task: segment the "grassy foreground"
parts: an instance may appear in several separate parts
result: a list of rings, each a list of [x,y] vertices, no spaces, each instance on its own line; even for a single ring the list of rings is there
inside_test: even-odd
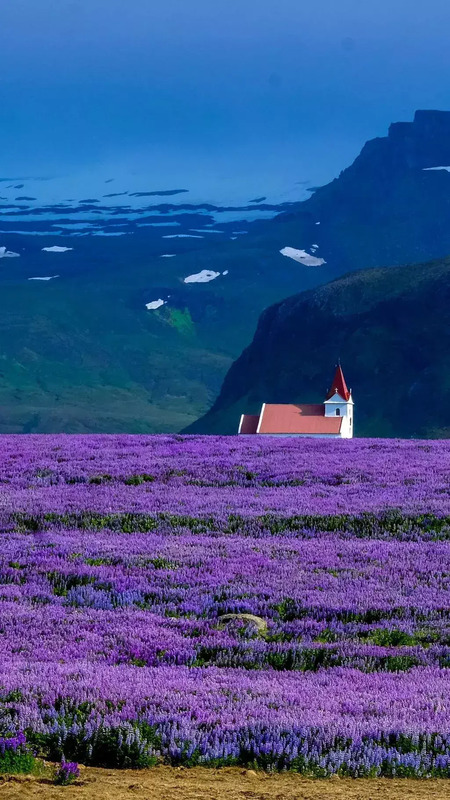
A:
[[[448,800],[450,786],[448,780],[415,780],[387,779],[359,780],[331,778],[324,780],[309,780],[295,774],[270,774],[235,768],[225,768],[220,770],[201,768],[175,768],[163,767],[140,771],[82,768],[80,778],[75,785],[66,787],[54,786],[47,778],[36,776],[0,776],[0,797],[4,800],[26,800],[30,798],[59,798],[83,800],[122,800],[127,797],[139,800],[243,800],[330,800],[373,800],[377,798],[387,800]]]

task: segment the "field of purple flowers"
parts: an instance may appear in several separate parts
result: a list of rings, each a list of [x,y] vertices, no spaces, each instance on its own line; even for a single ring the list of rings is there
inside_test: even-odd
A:
[[[450,776],[450,443],[373,440],[338,441],[168,436],[2,436],[0,442],[0,746],[25,733],[28,743],[44,756],[106,766],[144,766],[163,760],[171,764],[256,765],[271,769],[293,769],[308,774]]]

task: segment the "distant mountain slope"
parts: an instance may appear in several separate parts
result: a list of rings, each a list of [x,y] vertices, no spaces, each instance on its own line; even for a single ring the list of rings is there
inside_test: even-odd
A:
[[[353,164],[328,185],[318,189],[305,202],[283,206],[275,219],[254,221],[256,214],[274,213],[274,206],[240,208],[241,222],[230,209],[186,204],[107,208],[95,203],[63,204],[39,208],[7,201],[0,207],[0,431],[125,431],[148,432],[180,430],[206,412],[216,397],[228,368],[251,338],[262,309],[286,297],[319,286],[347,272],[364,267],[412,263],[446,256],[450,251],[450,172],[436,167],[450,167],[450,112],[418,111],[413,122],[392,124],[388,136],[368,142]],[[203,274],[216,275],[208,283],[184,282],[186,278]],[[164,300],[158,309],[145,306]],[[297,262],[288,256],[300,250]],[[55,246],[71,250],[48,252]]]
[[[341,173],[338,178],[315,192],[309,200],[302,204],[300,214],[292,213],[283,214],[277,219],[299,224],[299,231],[305,223],[304,214],[308,213],[312,221],[321,221],[314,241],[320,244],[320,255],[327,260],[329,278],[355,268],[412,263],[447,255],[450,251],[450,227],[447,222],[450,214],[450,112],[428,111],[417,111],[413,123],[395,123],[390,126],[388,136],[368,141],[353,164]],[[309,228],[310,238],[314,235],[314,229]]]
[[[220,394],[211,411],[190,428],[188,432],[211,433],[236,433],[240,412],[256,413],[262,402],[314,402],[323,400],[334,362],[341,357],[349,385],[353,388],[355,403],[355,436],[450,437],[450,258],[425,264],[355,272],[317,289],[294,296],[269,308],[262,314],[253,341],[231,368],[226,377]]]

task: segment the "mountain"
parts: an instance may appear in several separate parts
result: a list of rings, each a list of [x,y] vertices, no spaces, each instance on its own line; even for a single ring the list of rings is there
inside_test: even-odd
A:
[[[0,246],[0,432],[103,431],[155,432],[181,430],[210,409],[229,367],[252,336],[261,310],[289,296],[322,285],[354,269],[428,261],[450,254],[450,112],[418,111],[413,122],[392,124],[387,137],[370,140],[352,165],[331,183],[315,190],[306,201],[276,206],[263,202],[233,209],[189,204],[184,190],[179,205],[149,197],[171,194],[182,190],[128,192],[115,207],[116,199],[90,198],[39,205],[36,186],[11,187],[2,182]]]
[[[450,112],[416,111],[413,123],[396,123],[391,125],[387,137],[369,141],[351,166],[342,172],[339,177],[326,186],[319,188],[307,202],[302,205],[301,214],[282,215],[281,219],[299,220],[299,231],[306,211],[311,220],[320,220],[320,237],[325,236],[324,244],[320,249],[321,256],[326,259],[329,278],[355,268],[412,263],[450,254],[450,231],[446,221],[450,212]]]
[[[236,433],[241,413],[258,413],[262,402],[323,402],[336,359],[341,358],[348,385],[352,386],[355,403],[355,436],[418,437],[450,438],[450,257],[425,264],[353,272],[317,289],[299,294],[270,307],[261,315],[253,341],[229,370],[218,398],[210,412],[188,429],[192,433]]]

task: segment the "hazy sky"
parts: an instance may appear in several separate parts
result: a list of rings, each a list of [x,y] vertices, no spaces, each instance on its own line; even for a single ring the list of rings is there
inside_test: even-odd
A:
[[[213,181],[231,179],[231,175],[247,176],[250,192],[282,180],[325,182],[353,159],[366,139],[385,134],[390,121],[411,119],[416,108],[450,109],[450,2],[444,0],[243,0],[0,0],[0,175],[59,175],[115,167],[123,172],[144,168],[154,178],[166,175],[170,185],[179,173],[186,180],[197,173]]]

